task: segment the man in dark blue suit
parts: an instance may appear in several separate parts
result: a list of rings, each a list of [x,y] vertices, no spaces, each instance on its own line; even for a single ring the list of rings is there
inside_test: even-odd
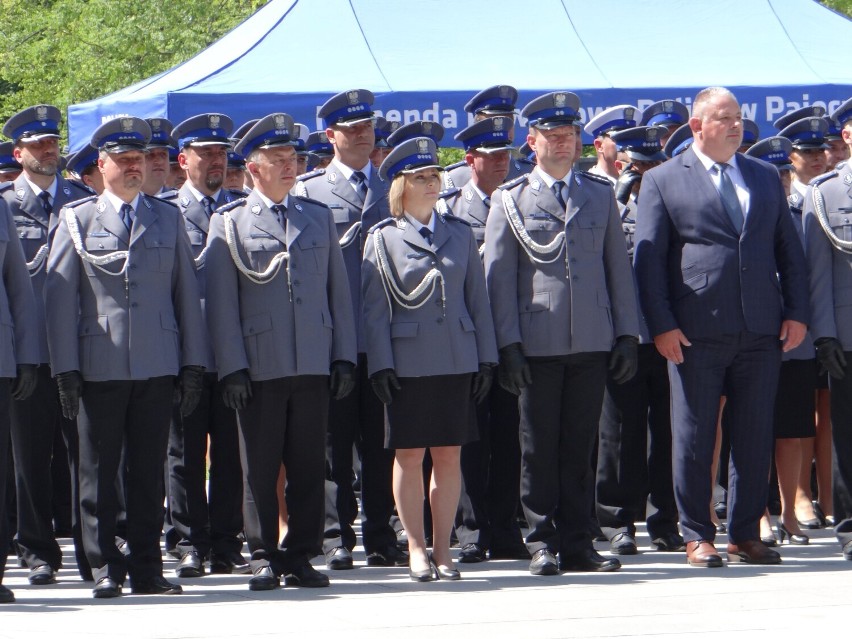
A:
[[[702,90],[694,99],[690,122],[695,141],[689,150],[643,175],[637,219],[635,262],[642,308],[658,350],[668,360],[672,399],[674,488],[690,565],[720,567],[723,561],[713,545],[716,530],[710,520],[711,468],[720,395],[727,394],[730,417],[731,460],[729,486],[729,529],[728,560],[764,564],[780,563],[780,555],[760,543],[758,523],[766,504],[770,458],[773,441],[773,406],[782,352],[796,347],[805,335],[808,318],[807,272],[803,252],[793,226],[777,171],[769,165],[736,152],[742,141],[742,115],[735,97],[726,89],[715,87]]]

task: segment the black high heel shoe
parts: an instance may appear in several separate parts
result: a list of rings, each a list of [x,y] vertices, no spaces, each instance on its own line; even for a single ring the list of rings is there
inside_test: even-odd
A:
[[[430,556],[428,568],[418,571],[413,570],[409,566],[409,576],[412,581],[419,582],[437,581],[439,578],[437,566],[432,561]]]
[[[822,527],[826,527],[827,523],[827,518],[818,501],[814,500],[812,504],[816,518],[818,519]]]
[[[802,534],[794,534],[790,532],[780,520],[776,524],[776,531],[781,543],[785,542],[785,538],[789,538],[789,543],[795,545],[809,545],[809,536]]]
[[[760,539],[761,542],[768,547],[774,547],[778,544],[778,540],[775,535],[771,533],[767,536],[761,536]]]
[[[437,576],[441,579],[449,580],[453,581],[462,579],[459,570],[451,568],[444,567],[437,564],[430,553],[430,564],[435,569]]]

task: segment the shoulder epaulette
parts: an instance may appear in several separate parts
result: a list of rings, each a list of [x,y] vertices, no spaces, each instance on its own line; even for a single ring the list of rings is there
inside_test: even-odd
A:
[[[296,198],[304,202],[312,204],[318,205],[324,208],[328,208],[328,205],[326,203],[310,198],[306,196],[298,195],[292,195],[291,193],[291,197]]]
[[[396,223],[396,218],[386,218],[377,223],[371,227],[368,231],[368,235],[373,233],[377,229]]]
[[[445,213],[442,217],[446,220],[460,223],[469,226],[471,226],[469,222],[454,215],[450,213]]]
[[[143,194],[143,197],[160,202],[166,204],[175,208],[179,208],[177,204],[170,200],[163,199],[159,197],[155,196],[150,196]]]
[[[87,197],[70,202],[66,203],[62,208],[75,208],[83,204],[96,200],[98,196],[96,195],[92,195]]]
[[[318,176],[325,174],[325,168],[320,168],[301,175],[297,177],[297,181],[303,181]]]
[[[844,160],[837,163],[834,168],[839,171],[840,170],[845,167],[848,161]]]
[[[241,198],[225,204],[217,208],[214,212],[220,214],[228,211],[233,209],[246,203],[246,198]]]
[[[466,162],[464,161],[459,161],[454,163],[453,163],[446,166],[444,168],[445,171],[450,171],[457,168],[464,166],[466,166]]]
[[[452,197],[461,192],[461,188],[457,187],[451,187],[451,188],[444,190],[439,193],[439,198],[446,199]]]
[[[246,198],[248,194],[245,191],[237,189],[226,189],[226,191],[232,195],[237,198]]]
[[[166,201],[169,201],[177,198],[178,193],[178,189],[170,189],[172,190],[165,191],[154,195],[155,198]]]
[[[87,194],[97,194],[92,188],[81,181],[75,178],[64,178],[67,183],[75,187],[83,192]]]
[[[528,180],[530,174],[524,174],[519,176],[508,182],[502,184],[497,188],[502,189],[508,189],[513,188],[523,182]]]
[[[11,181],[6,181],[1,183],[0,184],[0,193],[4,192],[13,188],[15,184]]]
[[[607,178],[594,174],[590,173],[586,171],[578,171],[579,175],[596,182],[612,187],[612,183]]]
[[[810,181],[808,185],[817,185],[822,183],[826,181],[839,175],[839,168],[842,168],[839,164],[838,167],[830,171],[817,176]]]

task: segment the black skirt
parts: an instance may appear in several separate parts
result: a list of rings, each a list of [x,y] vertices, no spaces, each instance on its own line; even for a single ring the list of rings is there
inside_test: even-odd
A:
[[[815,437],[815,393],[817,377],[817,364],[815,359],[808,360],[791,360],[783,361],[781,366],[775,406],[775,439]]]
[[[391,449],[404,448],[422,448],[444,446],[459,446],[478,439],[474,404],[471,394],[473,373],[464,374],[398,378],[402,389],[393,391],[393,401],[385,408],[385,448]]]

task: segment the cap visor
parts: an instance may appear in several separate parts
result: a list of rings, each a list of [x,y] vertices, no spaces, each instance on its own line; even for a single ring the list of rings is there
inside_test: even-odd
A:
[[[355,126],[355,125],[370,121],[375,123],[377,118],[372,115],[371,116],[343,121],[336,122],[333,126],[346,127]]]
[[[650,162],[657,161],[664,161],[669,158],[661,151],[656,152],[652,154],[646,154],[640,153],[633,151],[627,151],[626,153],[630,159],[634,160]]]
[[[58,138],[62,137],[58,134],[52,133],[43,133],[45,134],[40,134],[23,137],[19,138],[18,142],[35,142],[43,139],[54,138]]]

